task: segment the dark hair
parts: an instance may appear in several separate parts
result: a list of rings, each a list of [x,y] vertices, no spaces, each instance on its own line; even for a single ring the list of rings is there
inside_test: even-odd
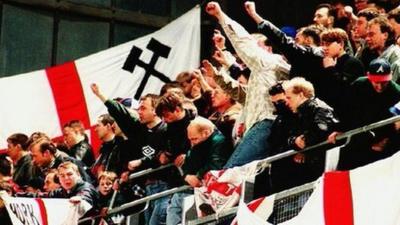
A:
[[[64,141],[60,140],[54,140],[54,142],[53,142],[58,150],[59,150],[63,152],[67,152],[69,151],[68,147]]]
[[[328,10],[328,16],[331,16],[335,18],[336,20],[336,9],[334,7],[333,8],[331,4],[327,3],[323,3],[318,5],[317,6],[315,10],[318,10],[322,8],[327,8]]]
[[[272,96],[278,94],[285,93],[285,91],[282,85],[283,82],[282,81],[278,81],[275,85],[271,86],[268,91],[270,96]]]
[[[35,144],[39,144],[39,148],[42,154],[43,153],[47,150],[53,155],[57,152],[57,149],[54,143],[51,142],[44,139],[40,139],[35,143],[34,141],[33,145]]]
[[[339,4],[348,5],[350,4],[350,0],[331,0],[330,3],[332,6]]]
[[[178,108],[184,109],[183,108],[183,103],[184,99],[176,94],[172,93],[168,93],[164,96],[160,97],[156,108],[156,114],[160,117],[162,117],[163,113],[166,112],[173,112]]]
[[[55,173],[54,174],[53,180],[55,182],[53,183],[60,184],[59,177],[58,178],[58,173],[57,172]]]
[[[320,35],[325,29],[325,28],[319,25],[313,25],[315,24],[301,28],[300,31],[301,35],[308,37],[311,37],[314,41],[315,44],[319,46],[320,44]]]
[[[42,132],[33,132],[30,136],[27,142],[27,149],[29,149],[31,145],[32,144],[36,141],[40,139],[45,139],[49,141],[51,141],[50,137],[46,134]]]
[[[160,91],[160,96],[162,96],[169,90],[167,89],[176,88],[181,88],[180,84],[176,81],[171,81],[173,82],[166,83],[163,85]]]
[[[27,135],[20,133],[16,133],[14,134],[13,134],[7,138],[7,141],[13,144],[13,145],[17,145],[19,144],[23,150],[27,150],[27,145],[28,139],[29,139]]]
[[[57,169],[49,169],[51,170],[47,171],[46,176],[48,176],[50,174],[54,174],[53,179],[54,183],[60,184],[59,177],[58,178],[58,173]]]
[[[389,1],[385,0],[375,0],[373,1],[372,1],[377,9],[382,9],[386,12],[392,9],[393,7]]]
[[[12,167],[11,163],[9,159],[8,160],[6,155],[0,155],[0,174],[4,175],[5,176],[9,176],[13,175],[11,173]]]
[[[100,122],[104,125],[108,125],[106,124],[112,125],[116,122],[115,121],[113,117],[112,117],[108,114],[103,114],[99,116]]]
[[[366,8],[362,10],[357,13],[357,17],[365,17],[367,21],[369,21],[379,16],[379,11],[375,8],[373,8],[369,7],[371,8]]]
[[[251,72],[251,70],[247,67],[243,68],[241,71],[241,75],[242,75],[247,79],[249,79]]]
[[[382,33],[387,33],[388,35],[388,37],[385,43],[385,45],[386,47],[391,45],[395,43],[395,33],[393,28],[386,17],[382,16],[378,16],[380,17],[377,17],[368,22],[368,26],[375,24],[379,25],[380,29]]]
[[[42,190],[44,185],[44,180],[40,177],[34,177],[29,180],[27,185],[25,186],[27,187],[31,187],[35,189]]]

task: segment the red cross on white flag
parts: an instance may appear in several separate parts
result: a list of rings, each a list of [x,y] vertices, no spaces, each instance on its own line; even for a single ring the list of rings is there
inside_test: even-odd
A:
[[[106,112],[104,105],[94,96],[90,89],[90,84],[97,83],[105,94],[111,98],[118,97],[134,97],[146,73],[144,66],[148,64],[154,66],[153,73],[158,72],[173,80],[179,72],[199,67],[200,58],[200,8],[198,6],[156,32],[117,46],[65,64],[50,68],[0,79],[0,96],[2,104],[0,112],[0,149],[5,149],[7,145],[6,141],[7,137],[14,133],[24,133],[28,135],[37,131],[41,131],[53,137],[60,137],[62,133],[62,126],[70,120],[77,119],[82,121],[92,142],[96,146],[96,139],[93,128],[98,116]],[[158,94],[161,87],[164,83],[157,77],[150,73],[141,94],[153,93]],[[139,59],[142,63],[135,66],[133,72],[122,69],[130,52],[134,48],[142,50]],[[157,60],[150,61],[155,53],[149,44],[151,38],[161,44],[155,46],[165,45],[170,50],[167,55],[161,53]]]

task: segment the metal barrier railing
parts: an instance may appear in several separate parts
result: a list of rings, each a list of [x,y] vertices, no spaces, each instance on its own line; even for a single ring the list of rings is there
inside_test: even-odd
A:
[[[391,124],[395,122],[400,121],[400,116],[396,116],[384,120],[351,130],[337,136],[335,141],[347,140],[346,143],[347,144],[352,136],[359,134],[381,127]],[[278,154],[269,157],[263,160],[260,160],[258,164],[259,169],[265,168],[269,166],[273,162],[281,159],[287,157],[294,155],[298,153],[317,149],[324,146],[331,144],[327,141],[325,141],[309,147],[301,151],[291,150]],[[277,193],[275,202],[282,201],[294,195],[302,192],[306,192],[306,196],[302,196],[308,198],[311,193],[306,190],[313,190],[314,182],[307,184]],[[237,211],[237,207],[234,207],[223,212],[218,215],[218,218],[215,214],[205,217],[196,219],[188,222],[189,225],[194,225],[210,223],[219,219],[230,216],[234,215]],[[276,217],[273,221],[277,223],[283,222],[295,216],[299,212],[301,208],[295,208],[289,213],[283,216],[279,214],[279,206],[275,205],[274,210],[276,214],[275,217]],[[305,202],[300,202],[301,207]],[[305,199],[300,199],[302,201]]]
[[[163,165],[157,168],[150,168],[134,173],[128,176],[130,180],[137,178],[147,175],[148,175],[155,172],[169,168],[175,165],[172,163],[164,165]]]
[[[131,208],[135,206],[137,206],[141,204],[150,202],[150,201],[154,200],[180,192],[192,189],[193,188],[187,185],[184,185],[179,187],[174,188],[158,193],[136,200],[108,210],[107,215],[108,216],[115,214],[122,213],[122,212]],[[78,222],[78,224],[82,224],[82,223],[95,220],[102,216],[97,215],[99,216],[94,216],[81,219]]]
[[[378,122],[367,125],[362,127],[347,131],[347,132],[341,134],[336,137],[336,141],[347,140],[346,144],[349,142],[351,137],[358,134],[364,133],[368,131],[388,125],[398,121],[400,121],[400,116],[396,116]],[[259,161],[258,165],[260,169],[263,168],[267,167],[271,164],[269,163],[300,153],[301,153],[317,149],[327,145],[330,144],[327,140],[324,141],[319,143],[315,145],[308,147],[301,151],[291,150],[268,157],[265,159]]]
[[[289,203],[297,203],[292,199],[288,199],[292,197],[292,196],[302,194],[303,200],[311,195],[315,185],[315,181],[310,183],[304,184],[300,186],[296,187],[277,193],[275,197],[274,208],[274,212],[277,214],[273,216],[272,221],[282,222],[288,219],[290,219],[297,215],[303,205],[304,205],[305,201],[300,202],[299,207],[291,208],[289,213],[288,209],[282,209],[282,205]],[[218,216],[214,214],[196,219],[197,220],[188,221],[187,225],[192,225],[209,224],[215,222],[212,224],[218,224],[219,222],[223,222],[224,218],[235,215],[237,211],[238,207],[234,207],[221,212]]]
[[[109,210],[107,214],[108,215],[119,213],[123,211],[138,205],[144,203],[179,192],[191,189],[191,186],[183,186],[164,191],[150,196],[145,197]],[[391,124],[395,122],[400,121],[400,116],[396,116],[381,121],[348,131],[337,136],[336,139],[338,141],[343,140],[347,140],[346,143],[349,142],[351,137],[358,134],[364,133],[371,130]],[[261,169],[268,167],[272,162],[300,153],[309,151],[317,149],[332,143],[330,143],[327,140],[312,146],[308,147],[301,151],[291,150],[271,156],[265,159],[259,161],[257,166]],[[173,164],[169,164],[153,169],[149,169],[142,171],[136,173],[129,176],[130,179],[132,179],[147,175],[173,166]],[[206,217],[194,220],[198,222],[189,221],[189,224],[200,224],[204,223],[209,222],[216,219],[215,215],[211,215]],[[236,212],[236,208],[232,208],[219,214],[219,218],[230,215],[235,212]],[[201,223],[197,223],[201,221]]]
[[[113,208],[115,198],[117,194],[116,190],[113,194],[110,204],[108,208],[107,216],[114,214],[117,214],[123,211],[138,205],[160,198],[179,192],[191,189],[191,187],[186,185],[183,186],[171,189],[142,198],[125,204],[117,207]],[[172,163],[164,165],[163,165],[159,167],[146,169],[129,175],[129,180],[135,179],[141,177],[169,168],[173,167],[175,165]],[[103,217],[99,215],[95,216],[84,218],[78,221],[78,224],[87,223],[85,222],[92,221],[92,223],[98,218]]]
[[[182,186],[174,188],[158,193],[139,199],[129,203],[124,204],[118,207],[112,209],[108,211],[107,215],[116,214],[116,213],[120,213],[123,211],[138,205],[167,196],[172,195],[172,194],[184,191],[191,189],[191,187],[187,185],[183,185],[185,186]]]

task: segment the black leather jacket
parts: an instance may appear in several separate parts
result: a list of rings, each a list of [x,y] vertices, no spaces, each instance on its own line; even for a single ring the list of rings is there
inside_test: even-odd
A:
[[[99,195],[95,188],[89,183],[84,181],[79,181],[69,192],[62,188],[57,189],[53,191],[49,192],[48,197],[53,198],[70,198],[74,196],[79,196],[84,200],[90,204],[95,208],[96,208],[98,203]]]
[[[321,47],[316,47],[304,46],[296,43],[294,39],[285,35],[281,30],[268,21],[264,21],[258,25],[261,33],[267,36],[268,40],[272,43],[273,47],[280,51],[288,60],[291,65],[290,77],[300,76],[305,78],[311,82],[314,86],[316,95],[335,109],[335,112],[342,122],[348,119],[348,101],[351,83],[360,76],[364,76],[364,69],[361,61],[347,54],[345,54],[338,58],[335,66],[324,68],[323,63],[324,54]]]
[[[90,167],[95,161],[92,148],[88,142],[84,140],[83,140],[70,148],[70,156],[82,161],[86,167]]]
[[[338,127],[339,121],[336,117],[332,108],[324,102],[316,98],[311,98],[306,101],[298,107],[297,113],[298,119],[298,124],[297,131],[295,131],[293,136],[289,138],[289,146],[296,148],[296,146],[294,143],[295,138],[303,134],[306,146],[307,147],[317,144],[327,139],[328,136]]]

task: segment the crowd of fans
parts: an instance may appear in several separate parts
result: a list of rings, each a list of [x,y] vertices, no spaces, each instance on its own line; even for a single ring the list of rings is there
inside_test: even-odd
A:
[[[202,186],[202,176],[208,171],[238,166],[292,149],[301,150],[326,140],[331,144],[315,151],[302,153],[274,162],[270,171],[257,177],[256,185],[262,195],[281,191],[316,179],[324,172],[325,150],[336,144],[336,137],[346,131],[376,122],[399,114],[400,108],[400,61],[400,8],[391,8],[389,3],[383,6],[380,1],[354,0],[354,9],[337,0],[327,4],[321,4],[315,9],[314,24],[299,28],[296,34],[286,33],[259,15],[253,2],[246,2],[243,8],[259,27],[259,33],[251,34],[225,14],[217,2],[209,2],[205,8],[206,12],[217,20],[222,30],[214,31],[215,52],[210,60],[203,60],[201,68],[180,73],[174,82],[165,84],[159,94],[148,94],[140,98],[138,109],[131,109],[129,99],[112,99],[104,95],[97,84],[92,84],[91,89],[109,112],[98,117],[95,130],[102,143],[99,156],[95,157],[81,121],[73,120],[63,126],[64,141],[56,142],[41,131],[29,135],[18,133],[8,136],[8,153],[0,157],[0,188],[16,196],[71,198],[73,203],[88,202],[93,208],[81,216],[106,215],[111,202],[115,206],[185,184],[195,187]],[[339,170],[352,169],[390,156],[399,149],[399,134],[400,124],[396,123],[352,137],[342,150],[338,166]],[[173,225],[181,223],[182,199],[193,191],[186,191],[152,201],[144,214],[145,224],[163,224]],[[171,163],[176,165],[139,179],[129,179],[129,174],[148,168],[154,168]],[[109,224],[116,223],[115,217],[105,218]],[[226,49],[226,37],[234,48]],[[129,211],[141,210],[141,205]],[[6,217],[3,206],[2,216]]]

